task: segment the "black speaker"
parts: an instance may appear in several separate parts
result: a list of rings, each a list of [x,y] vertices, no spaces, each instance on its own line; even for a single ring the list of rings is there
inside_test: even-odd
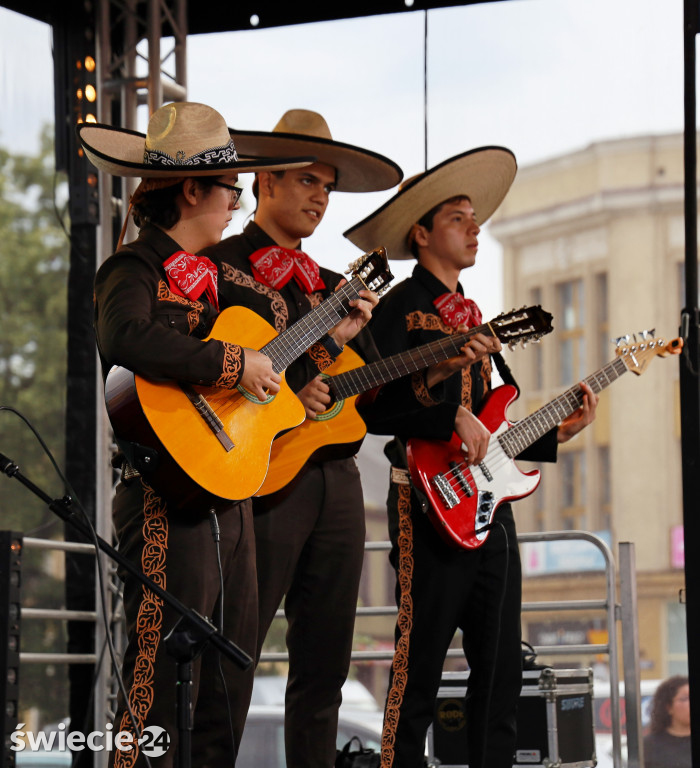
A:
[[[585,767],[596,765],[593,709],[593,678],[591,669],[559,670],[547,669],[523,672],[523,686],[518,708],[516,749],[513,759],[513,766],[530,766],[534,768],[552,765]],[[469,672],[445,672],[443,676],[436,703],[433,721],[428,736],[429,757],[439,759],[442,768],[469,768],[465,698]]]

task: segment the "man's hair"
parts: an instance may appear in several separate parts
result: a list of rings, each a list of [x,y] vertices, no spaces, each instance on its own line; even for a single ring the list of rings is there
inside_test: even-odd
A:
[[[457,195],[443,201],[432,208],[428,211],[418,220],[417,225],[424,227],[428,232],[432,231],[435,216],[445,205],[459,202],[463,200],[471,201],[467,195]],[[415,236],[410,238],[410,251],[417,260],[419,254],[418,247],[415,240]],[[413,234],[413,227],[411,232]]]
[[[252,192],[255,199],[257,202],[259,199],[259,188],[258,173],[256,173],[254,179],[252,186]],[[282,178],[287,171],[281,170],[276,171],[269,171],[278,178]]]
[[[671,723],[671,717],[669,710],[678,691],[689,682],[687,676],[675,675],[662,682],[658,687],[655,693],[652,701],[650,717],[650,731],[653,733],[664,733]]]
[[[166,230],[172,229],[180,220],[181,212],[177,202],[177,196],[182,192],[184,181],[176,184],[144,191],[137,189],[131,200],[133,220],[139,229],[148,223],[154,224]],[[209,194],[217,177],[198,177],[194,180],[204,190],[205,194]]]

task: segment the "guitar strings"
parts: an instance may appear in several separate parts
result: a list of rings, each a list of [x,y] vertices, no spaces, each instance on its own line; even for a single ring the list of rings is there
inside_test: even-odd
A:
[[[583,393],[578,385],[564,392],[554,400],[536,411],[521,422],[517,422],[502,434],[496,436],[497,446],[490,443],[483,461],[492,476],[511,461],[516,455],[581,406],[583,399]],[[618,357],[584,380],[596,394],[605,388],[628,370],[623,360]],[[443,474],[458,498],[463,499],[468,495],[461,485],[460,474],[468,474],[467,482],[474,480],[473,490],[478,490],[473,475],[473,469],[468,466],[465,460]],[[500,448],[500,460],[493,460],[493,451]],[[538,422],[539,431],[530,429],[533,422]],[[563,408],[564,402],[570,408]]]

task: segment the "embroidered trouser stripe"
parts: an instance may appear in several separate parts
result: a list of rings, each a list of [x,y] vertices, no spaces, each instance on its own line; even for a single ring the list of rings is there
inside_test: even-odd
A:
[[[135,662],[133,683],[128,694],[129,704],[140,732],[143,728],[153,703],[154,693],[153,681],[154,675],[153,665],[162,633],[162,611],[163,601],[144,587],[136,624],[138,652]],[[166,574],[165,570],[168,535],[168,522],[165,503],[144,482],[144,511],[142,565],[143,572],[162,588],[166,589]],[[131,751],[116,750],[114,765],[118,768],[132,768],[140,752],[129,712],[125,709],[118,730],[132,733],[134,747]]]
[[[398,578],[400,597],[397,623],[399,634],[392,663],[391,678],[391,685],[388,692],[381,748],[381,768],[390,768],[393,764],[396,733],[407,680],[410,636],[413,625],[413,604],[411,590],[414,566],[413,553],[413,524],[411,516],[411,490],[409,485],[399,485],[398,489],[399,533],[398,541],[399,549],[399,559]]]

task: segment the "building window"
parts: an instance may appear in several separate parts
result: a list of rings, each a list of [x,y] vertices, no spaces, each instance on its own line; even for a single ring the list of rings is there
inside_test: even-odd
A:
[[[544,368],[542,347],[540,343],[533,346],[533,351],[529,358],[533,367],[532,370],[532,386],[534,390],[541,390],[544,386]],[[530,290],[530,305],[542,305],[542,291],[540,287],[536,287]]]
[[[584,378],[586,374],[585,369],[585,343],[584,334],[585,318],[583,280],[579,279],[560,283],[556,286],[557,302],[557,319],[559,327],[558,342],[559,359],[558,364],[558,385],[569,385]]]
[[[677,674],[688,675],[688,661],[686,615],[685,606],[677,602],[667,603],[667,631],[668,635],[667,666],[665,676]]]
[[[611,484],[610,451],[609,446],[599,446],[597,460],[598,478],[597,486],[598,494],[598,511],[597,530],[607,531],[611,531]]]
[[[608,299],[608,278],[607,273],[601,273],[595,276],[595,305],[598,346],[597,354],[598,364],[601,367],[605,365],[611,357],[611,348],[609,334]]]
[[[586,499],[586,468],[585,453],[581,451],[568,451],[560,454],[558,460],[559,492],[559,511],[562,530],[586,530],[586,513],[585,509]]]
[[[543,532],[547,530],[545,495],[545,491],[543,486],[545,475],[543,471],[543,464],[539,462],[535,464],[535,468],[540,471],[540,482],[537,488],[533,493],[531,497],[533,505],[533,530],[536,532]]]

